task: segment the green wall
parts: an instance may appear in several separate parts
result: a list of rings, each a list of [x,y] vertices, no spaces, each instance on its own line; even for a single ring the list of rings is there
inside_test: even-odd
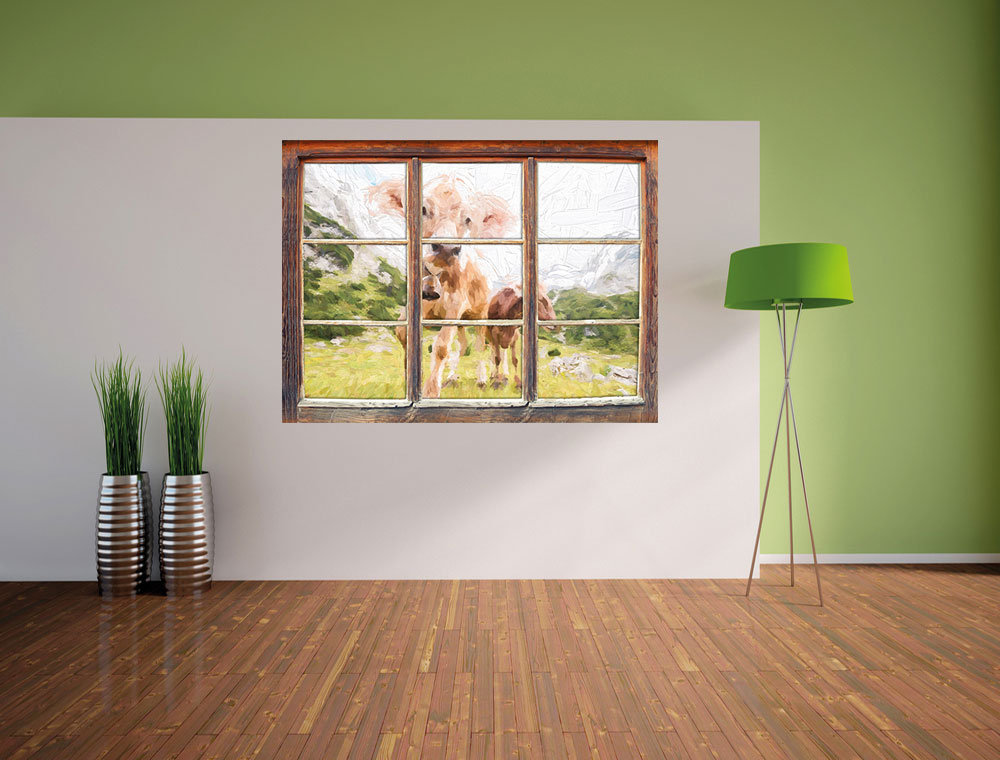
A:
[[[765,1],[473,2],[151,2],[7,3],[0,31],[0,114],[8,116],[281,117],[353,117],[760,120],[762,241],[815,240],[842,242],[850,251],[857,304],[805,315],[795,369],[798,414],[821,552],[1000,552],[1000,510],[998,506],[998,310],[994,293],[1000,283],[998,126],[1000,83],[998,3],[983,0]],[[781,380],[772,318],[762,324],[762,458],[765,467]],[[763,551],[775,553],[787,545],[780,491],[766,528]]]

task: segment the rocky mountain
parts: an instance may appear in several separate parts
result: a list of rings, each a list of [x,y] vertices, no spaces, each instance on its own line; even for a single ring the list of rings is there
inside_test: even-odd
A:
[[[543,270],[540,274],[540,280],[550,292],[579,288],[596,295],[613,295],[637,291],[639,272],[639,248],[634,245],[614,246],[604,246],[599,248],[588,258],[579,262],[560,262]]]
[[[312,172],[307,173],[303,190],[304,202],[321,214],[336,221],[356,237],[374,238],[399,236],[400,221],[387,217],[375,217],[369,211],[364,199],[364,188],[346,180],[333,171],[324,171],[324,166],[315,166]]]
[[[363,202],[359,188],[341,180],[335,174],[324,174],[321,181],[307,181],[303,189],[305,237],[339,240],[362,238],[394,237],[399,235],[398,230],[392,228],[392,221],[372,216]],[[397,267],[405,266],[405,253],[383,246],[364,246],[350,250],[343,243],[318,246],[306,245],[304,253],[312,265],[327,272],[343,272],[352,282],[373,274],[379,275],[380,258]]]

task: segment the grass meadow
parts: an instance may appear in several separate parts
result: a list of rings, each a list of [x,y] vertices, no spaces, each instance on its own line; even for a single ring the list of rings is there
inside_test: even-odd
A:
[[[349,335],[328,339],[307,326],[303,345],[304,395],[309,398],[392,399],[405,398],[405,353],[392,328],[369,328],[356,335]],[[595,339],[581,336],[578,343],[570,343],[567,334],[541,330],[539,335],[538,394],[541,398],[617,397],[636,394],[636,385],[606,378],[612,366],[628,370],[637,369],[637,347],[630,352],[614,353],[594,345]],[[488,344],[483,352],[476,352],[474,336],[470,329],[467,353],[459,359],[456,380],[442,388],[441,398],[482,399],[517,398],[522,395],[513,382],[513,368],[508,360],[508,382],[498,389],[488,382],[484,389],[477,385],[477,364],[485,360],[488,380],[493,377],[492,353]],[[422,376],[426,378],[430,370],[431,355],[429,350],[437,330],[425,329],[422,350]],[[588,372],[551,371],[572,357],[575,366],[585,365],[596,378],[587,379]],[[448,377],[450,370],[446,367],[444,377]],[[458,350],[457,340],[451,350]],[[518,350],[523,350],[519,339]]]

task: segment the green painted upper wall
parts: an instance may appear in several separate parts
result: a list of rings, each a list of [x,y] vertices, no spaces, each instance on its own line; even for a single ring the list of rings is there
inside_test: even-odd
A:
[[[998,3],[985,0],[712,1],[528,2],[224,2],[8,2],[0,35],[0,116],[527,118],[760,120],[761,124],[761,220],[763,241],[828,240],[849,248],[857,304],[840,309],[807,313],[794,368],[797,409],[820,552],[1000,552],[1000,510],[997,497],[1000,406],[996,399],[1000,317],[994,294],[1000,279],[998,139],[1000,83]],[[781,381],[777,342],[769,317],[762,331],[762,459],[768,454]],[[787,543],[780,489],[765,532],[764,551],[780,551]]]

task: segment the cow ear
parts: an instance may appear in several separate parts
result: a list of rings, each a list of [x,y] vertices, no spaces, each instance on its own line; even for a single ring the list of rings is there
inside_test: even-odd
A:
[[[366,190],[367,202],[370,208],[374,213],[404,216],[404,184],[402,179],[390,179],[382,182]]]
[[[516,218],[505,200],[493,195],[481,194],[477,200],[482,210],[483,215],[482,228],[483,237],[502,237],[515,222]]]

